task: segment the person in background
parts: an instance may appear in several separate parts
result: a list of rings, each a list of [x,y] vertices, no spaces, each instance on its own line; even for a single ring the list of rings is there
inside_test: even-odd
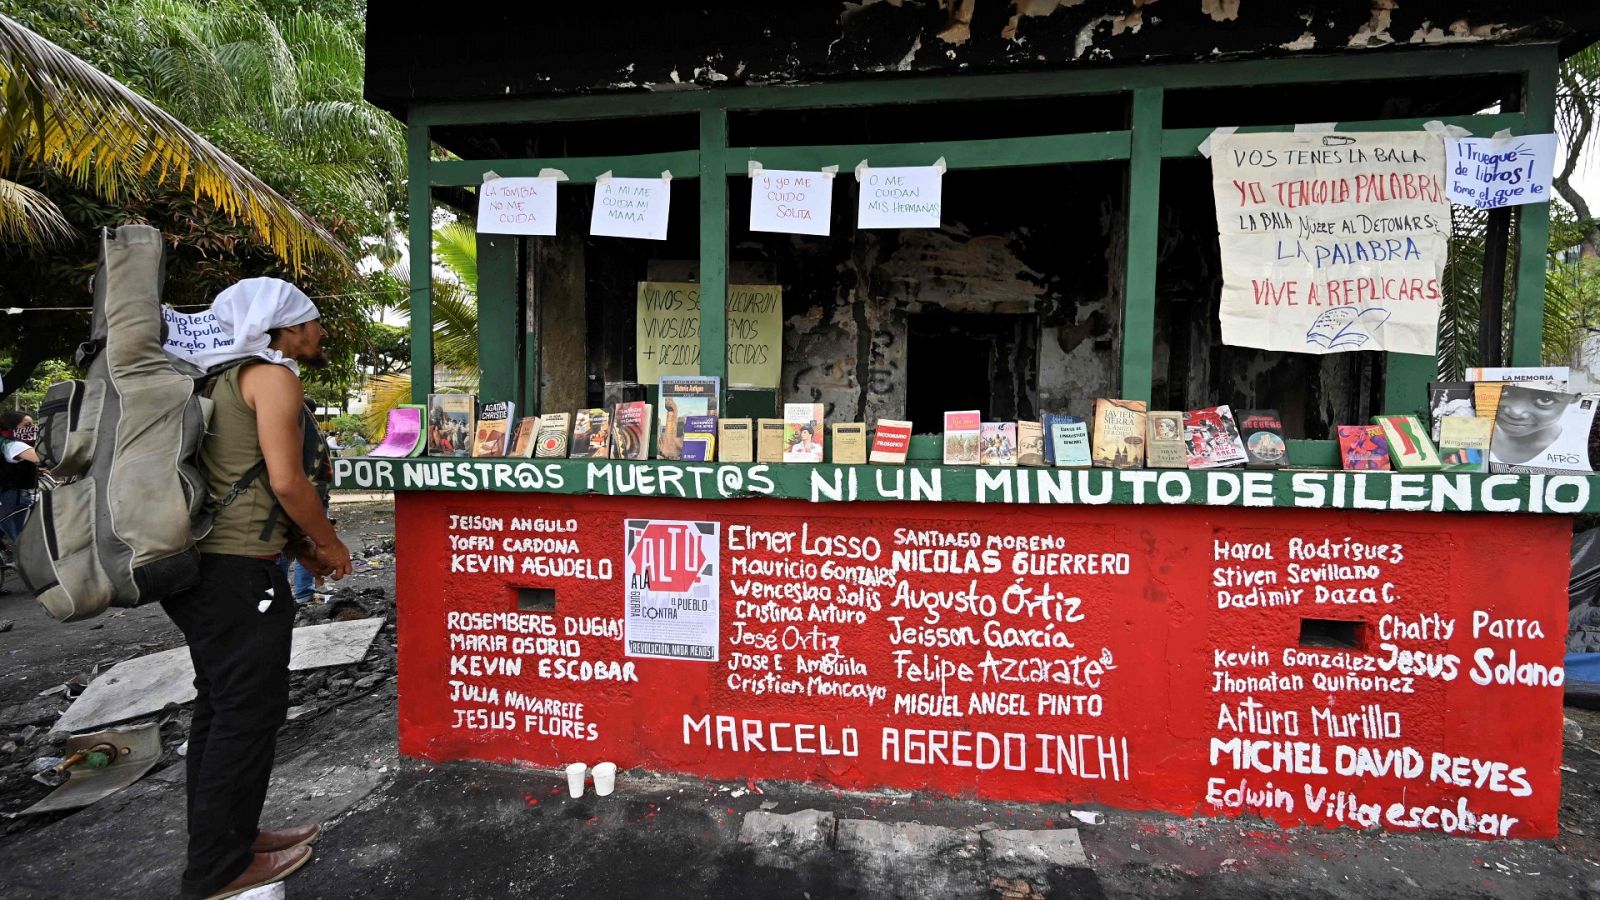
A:
[[[37,436],[32,416],[19,411],[13,410],[0,414],[0,529],[13,543],[18,539],[26,515],[14,515],[31,507],[33,500],[33,493],[38,484],[40,459],[32,445]]]
[[[279,566],[290,580],[293,599],[297,606],[303,606],[317,598],[320,579],[316,576],[302,563],[285,552],[279,556]],[[331,458],[335,449],[335,433],[329,433],[326,444],[327,450],[319,459],[316,473],[311,477],[321,501],[324,515],[328,515],[331,500],[332,467]],[[308,411],[315,413],[315,403],[308,397],[304,403]]]
[[[326,438],[326,445],[330,456],[335,456],[340,454],[345,448],[341,442],[339,433],[336,431],[328,431]]]

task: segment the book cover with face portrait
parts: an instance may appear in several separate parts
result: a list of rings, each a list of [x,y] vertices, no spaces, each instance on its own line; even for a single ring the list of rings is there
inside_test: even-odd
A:
[[[1588,439],[1600,394],[1576,394],[1533,387],[1508,382],[1502,389],[1489,448],[1491,471],[1518,474],[1547,474],[1588,473],[1592,471],[1588,454]]]

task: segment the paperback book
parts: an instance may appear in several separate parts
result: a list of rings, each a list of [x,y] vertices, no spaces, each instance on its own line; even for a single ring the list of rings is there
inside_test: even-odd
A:
[[[824,407],[819,403],[784,403],[783,463],[822,463],[824,459],[823,437]]]
[[[383,441],[369,452],[369,456],[396,458],[415,457],[426,451],[425,407],[418,405],[404,404],[389,410]]]
[[[713,461],[715,457],[715,446],[718,417],[709,415],[703,416],[688,416],[684,423],[684,438],[682,459],[688,461]]]
[[[718,420],[718,460],[722,462],[753,462],[752,420],[748,418],[729,418]]]
[[[659,403],[657,433],[657,457],[664,459],[681,459],[686,418],[690,416],[719,416],[720,379],[714,376],[663,376],[659,383]]]
[[[571,418],[569,413],[548,413],[540,416],[538,431],[536,437],[536,458],[567,458]]]
[[[986,422],[980,424],[980,465],[1012,467],[1017,466],[1017,427],[1015,422]]]
[[[469,455],[469,442],[474,432],[476,404],[476,394],[429,394],[427,417],[428,439],[428,455],[464,457]]]
[[[1506,384],[1501,396],[1490,445],[1490,471],[1519,474],[1558,474],[1587,473],[1591,471],[1588,443],[1599,395],[1549,391],[1518,384]]]
[[[515,403],[508,401],[483,404],[479,412],[472,452],[473,457],[498,457],[505,456],[509,441],[511,424],[513,420]]]
[[[1247,456],[1247,466],[1251,468],[1281,468],[1289,464],[1288,446],[1283,435],[1282,421],[1275,409],[1245,410],[1240,414],[1238,425]]]
[[[981,413],[976,410],[962,411],[948,411],[944,413],[943,446],[943,461],[945,465],[978,465],[980,460]]]
[[[1184,469],[1188,467],[1188,458],[1184,440],[1183,415],[1182,411],[1149,411],[1147,415],[1147,441],[1146,462],[1152,468]]]
[[[1442,471],[1463,472],[1487,472],[1489,468],[1490,449],[1494,422],[1487,418],[1451,415],[1441,419],[1441,437],[1438,447]]]
[[[648,458],[651,423],[653,411],[651,405],[643,400],[618,403],[613,409],[613,459],[643,460]]]
[[[1142,468],[1145,459],[1146,405],[1143,401],[1105,398],[1097,398],[1094,402],[1094,418],[1092,463],[1095,467],[1112,468]]]
[[[757,461],[764,463],[779,463],[784,461],[785,435],[785,424],[783,419],[773,418],[759,418],[756,423],[757,437]]]
[[[1041,422],[1023,420],[1016,423],[1017,435],[1017,464],[1021,466],[1040,467],[1047,465],[1045,450],[1044,434]]]
[[[1091,466],[1091,449],[1087,422],[1078,417],[1067,415],[1051,415],[1049,424],[1050,432],[1048,445],[1051,449],[1052,465],[1056,467],[1083,468]]]
[[[569,453],[571,458],[588,458],[605,459],[610,457],[611,437],[611,417],[604,408],[578,410],[574,417],[574,424]]]
[[[909,421],[885,419],[879,418],[876,423],[870,457],[870,462],[878,464],[904,464],[909,450],[913,424]]]
[[[866,464],[867,460],[866,429],[865,423],[836,423],[831,426],[832,434],[831,460],[833,464],[846,465]]]
[[[1372,422],[1383,429],[1394,468],[1403,471],[1428,471],[1440,469],[1440,457],[1419,418],[1411,415],[1374,416]]]
[[[1374,425],[1341,425],[1336,427],[1343,469],[1360,471],[1371,470],[1387,470],[1391,468],[1388,444],[1381,427]]]
[[[1444,418],[1452,416],[1476,416],[1473,382],[1431,382],[1428,387],[1429,401],[1430,435],[1436,444],[1441,440],[1441,423]]]
[[[534,416],[525,416],[518,420],[511,439],[511,445],[506,455],[510,457],[523,458],[533,457],[539,419]]]
[[[1185,412],[1185,434],[1189,469],[1208,469],[1240,465],[1248,462],[1248,456],[1229,405],[1214,406]]]

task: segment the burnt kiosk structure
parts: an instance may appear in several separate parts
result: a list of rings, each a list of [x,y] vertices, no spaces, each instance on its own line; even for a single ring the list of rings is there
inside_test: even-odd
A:
[[[418,17],[402,4],[370,4],[366,94],[409,127],[413,382],[418,403],[434,389],[428,227],[440,208],[473,222],[486,184],[556,170],[554,235],[478,235],[478,395],[536,415],[653,399],[663,370],[718,376],[724,417],[781,417],[784,403],[823,403],[828,423],[911,420],[917,433],[905,466],[594,459],[339,459],[340,487],[396,490],[402,752],[434,760],[599,761],[660,770],[1220,815],[1258,814],[1281,823],[1422,830],[1472,837],[1546,837],[1557,833],[1565,587],[1572,516],[1600,510],[1600,484],[1585,476],[1338,471],[1334,426],[1424,410],[1435,357],[1398,351],[1284,352],[1225,344],[1218,317],[1224,276],[1212,166],[1200,150],[1218,127],[1270,134],[1318,122],[1338,134],[1421,133],[1434,121],[1482,136],[1551,132],[1559,62],[1600,30],[1600,17],[1572,3],[1256,3],[990,2],[825,4],[769,13],[762,4],[564,6],[468,3],[445,16]],[[1088,414],[1094,397],[1123,397],[1178,411],[1219,404],[1280,410],[1296,470],[945,467],[937,436],[944,410],[979,409],[991,421]],[[1548,209],[1536,202],[1486,214],[1488,241],[1481,364],[1539,365]],[[890,167],[935,167],[937,227],[859,228]],[[751,188],[764,173],[797,171],[832,200],[824,214],[779,179]],[[656,239],[600,236],[619,196],[638,202],[619,227],[666,231]],[[805,226],[753,230],[751,206]],[[1343,201],[1314,191],[1298,196],[1306,211]]]

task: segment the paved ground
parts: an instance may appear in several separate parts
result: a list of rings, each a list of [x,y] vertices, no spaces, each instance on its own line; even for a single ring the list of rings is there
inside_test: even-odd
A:
[[[1101,824],[1079,824],[1064,806],[984,803],[901,793],[861,794],[782,784],[733,784],[623,772],[615,796],[570,800],[558,772],[468,764],[430,766],[396,757],[394,682],[385,677],[358,691],[349,672],[296,681],[301,713],[283,732],[267,825],[313,820],[331,823],[311,864],[288,883],[289,898],[461,897],[1210,897],[1223,898],[1600,897],[1600,715],[1569,710],[1586,734],[1567,743],[1562,836],[1558,841],[1489,843],[1415,836],[1279,829],[1261,824],[1106,811]],[[164,727],[165,765],[125,792],[75,814],[37,819],[0,819],[0,894],[7,898],[171,896],[182,856],[183,784],[176,749],[186,729],[186,714],[172,710]],[[178,639],[157,608],[69,626],[49,622],[28,597],[0,594],[0,618],[16,624],[0,636],[0,720],[25,716],[36,705],[65,697],[37,695],[104,664],[170,646]],[[392,573],[381,557],[387,513],[380,505],[344,509],[339,516],[378,555],[356,583],[360,589],[392,591]],[[48,736],[35,734],[0,762],[0,814],[12,812],[44,793],[15,770]],[[1019,830],[1023,846],[1058,838],[1058,861],[1018,859],[1003,850]],[[383,672],[394,632],[384,630],[360,672]],[[15,741],[19,725],[0,721],[0,744]],[[1085,857],[1075,857],[1067,829],[1076,829]]]

